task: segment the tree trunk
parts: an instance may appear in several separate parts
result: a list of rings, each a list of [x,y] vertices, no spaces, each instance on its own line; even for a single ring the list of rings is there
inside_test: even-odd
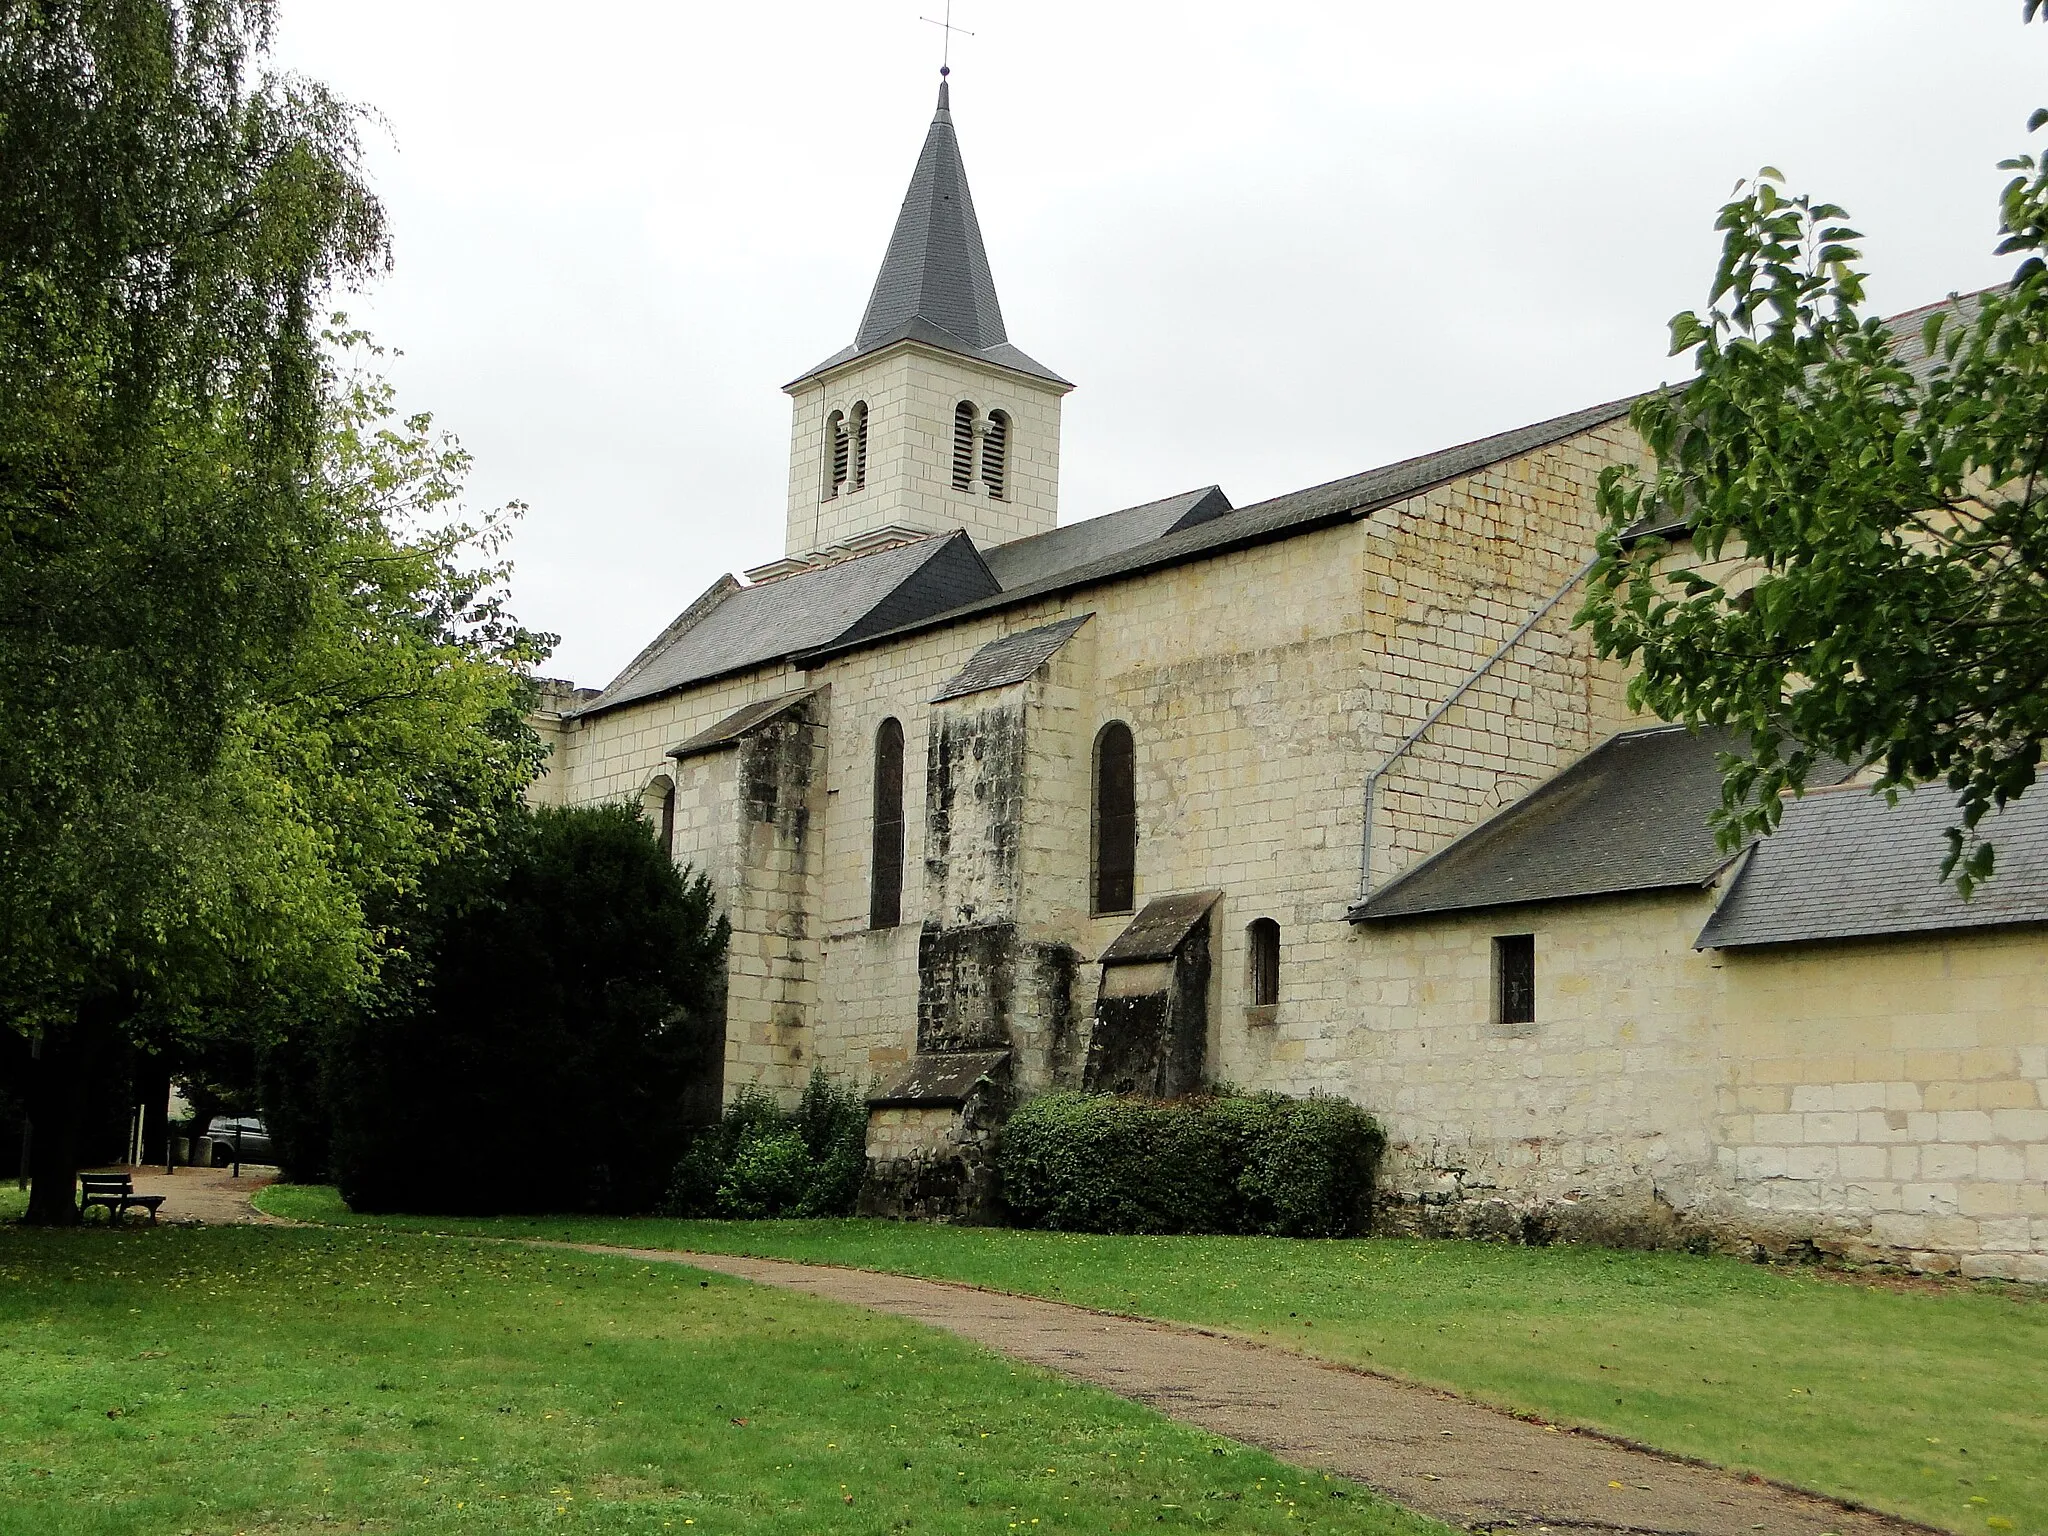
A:
[[[69,1023],[46,1030],[30,1079],[29,1110],[33,1132],[30,1161],[31,1192],[25,1221],[34,1225],[65,1226],[78,1224],[77,1184],[79,1135],[86,1116],[93,1072],[106,1070],[111,1061],[121,1009],[117,1001],[111,997],[88,1000]]]

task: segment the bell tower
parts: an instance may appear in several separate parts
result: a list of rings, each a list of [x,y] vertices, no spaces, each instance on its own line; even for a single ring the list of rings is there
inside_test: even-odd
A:
[[[1009,343],[949,112],[949,82],[942,79],[936,110],[855,341],[784,387],[794,403],[785,564],[919,534],[963,529],[983,548],[1050,530],[1056,525],[1061,399],[1073,386]]]

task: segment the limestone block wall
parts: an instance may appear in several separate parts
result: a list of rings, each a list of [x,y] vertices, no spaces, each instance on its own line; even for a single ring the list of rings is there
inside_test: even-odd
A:
[[[758,728],[721,754],[734,757],[732,797],[725,808],[735,853],[733,881],[724,907],[733,927],[727,957],[726,1075],[729,1085],[754,1084],[793,1099],[814,1066],[811,1023],[817,1012],[819,971],[816,917],[820,879],[815,822],[826,772],[828,693],[821,692],[785,715]]]
[[[1060,406],[1065,387],[908,341],[807,381],[793,389],[791,460],[785,554],[802,554],[891,523],[936,531],[963,527],[983,547],[1053,529],[1058,509]],[[1004,498],[954,488],[952,481],[954,409],[962,399],[974,403],[981,421],[998,409],[1010,418]],[[850,417],[855,402],[865,402],[870,416],[866,486],[828,499],[831,448],[827,428],[832,411]]]
[[[1396,1230],[1546,1235],[1640,1238],[1670,1224],[1673,1211],[1709,1208],[1720,1194],[1712,1116],[1720,1068],[1713,1028],[1717,973],[1691,946],[1713,903],[1708,892],[1546,904],[1363,927],[1354,935],[1353,978],[1338,1047],[1347,1094],[1382,1117],[1390,1139],[1384,1166],[1387,1225]],[[1536,1024],[1495,1024],[1493,939],[1533,933],[1536,958]]]
[[[1721,959],[1720,1049],[1724,1065],[1714,1121],[1720,1169],[1734,1187],[1737,1215],[1760,1229],[1786,1236],[1811,1236],[1850,1252],[1903,1253],[1916,1268],[2048,1282],[2048,929],[2014,929],[1727,952]]]
[[[1499,909],[1362,929],[1342,1091],[1381,1116],[1389,1134],[1380,1225],[1387,1231],[1704,1244],[1737,1252],[1805,1250],[1980,1276],[2048,1281],[2048,930],[2024,929],[1706,953],[1691,949],[1715,896],[1703,891]],[[1536,937],[1536,1023],[1503,1027],[1492,1022],[1492,938],[1520,932]]]
[[[557,757],[550,763],[550,777],[560,774],[564,804],[593,804],[624,800],[637,803],[650,780],[672,769],[666,751],[748,704],[780,696],[808,686],[803,673],[778,663],[707,682],[680,693],[649,699],[598,714],[572,717],[565,724]]]
[[[1598,529],[1597,481],[1605,466],[1640,456],[1639,442],[1625,422],[1615,422],[1437,488],[1376,521],[1387,535],[1367,553],[1364,576],[1374,635],[1385,647],[1374,694],[1374,768],[1489,657],[1500,641],[1560,594],[1544,619],[1408,751],[1380,783],[1372,860],[1374,885],[1384,882],[1578,757],[1594,742],[1640,721],[1627,711],[1625,670],[1593,658],[1589,638],[1571,624],[1584,593],[1573,581],[1591,558]]]

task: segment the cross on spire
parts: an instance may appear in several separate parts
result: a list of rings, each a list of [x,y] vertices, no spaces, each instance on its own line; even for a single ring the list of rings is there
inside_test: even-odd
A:
[[[977,35],[970,30],[955,26],[950,19],[953,0],[946,0],[943,19],[924,17],[919,18],[924,22],[942,27],[944,36],[941,73],[942,79],[950,75],[950,43],[952,35],[957,32],[961,35],[971,37]]]

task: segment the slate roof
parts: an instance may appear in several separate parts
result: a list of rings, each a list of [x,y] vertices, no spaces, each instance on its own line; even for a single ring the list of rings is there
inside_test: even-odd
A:
[[[687,613],[580,713],[590,715],[822,645],[846,642],[955,608],[999,590],[966,533],[957,533],[925,539],[751,587],[735,587],[691,622]]]
[[[1139,544],[965,604],[953,611],[847,641],[823,645],[794,659],[805,665],[878,641],[1051,595],[1302,533],[1314,528],[1352,520],[1436,486],[1627,415],[1632,397],[1589,408],[1223,513],[1150,542]]]
[[[866,1101],[870,1107],[915,1106],[941,1107],[965,1104],[983,1082],[994,1083],[1006,1077],[1012,1053],[1007,1049],[980,1051],[918,1054],[896,1078]]]
[[[1065,380],[1009,344],[950,113],[949,83],[942,80],[937,107],[855,341],[802,375],[797,382],[907,338],[1063,384]]]
[[[1231,510],[1231,502],[1218,486],[1213,485],[1082,521],[984,550],[984,558],[1003,589],[1011,590],[1108,557],[1121,554],[1185,528],[1194,526]]]
[[[1354,923],[1540,901],[1705,886],[1731,857],[1719,849],[1707,819],[1721,803],[1720,752],[1741,752],[1746,739],[1734,731],[1664,726],[1618,734],[1453,843],[1386,884],[1348,914]],[[1838,782],[1844,769],[1816,766],[1814,783]]]
[[[1893,806],[1859,786],[1845,786],[1789,804],[1778,831],[1759,843],[1697,939],[1699,948],[1724,948],[2048,922],[2048,790],[2038,788],[1981,822],[1979,832],[1996,848],[1996,874],[1966,901],[1939,874],[1947,849],[1945,830],[1960,823],[1954,800],[1941,786],[1923,786]]]
[[[935,703],[1021,682],[1032,676],[1093,614],[1085,614],[1002,637],[984,645],[929,701]]]
[[[1175,957],[1189,936],[1203,923],[1222,893],[1219,889],[1165,896],[1153,899],[1100,955],[1099,963],[1106,965],[1170,960]]]
[[[772,720],[817,693],[819,689],[809,688],[743,706],[712,726],[670,749],[666,755],[672,759],[681,760],[735,743],[750,731]]]

